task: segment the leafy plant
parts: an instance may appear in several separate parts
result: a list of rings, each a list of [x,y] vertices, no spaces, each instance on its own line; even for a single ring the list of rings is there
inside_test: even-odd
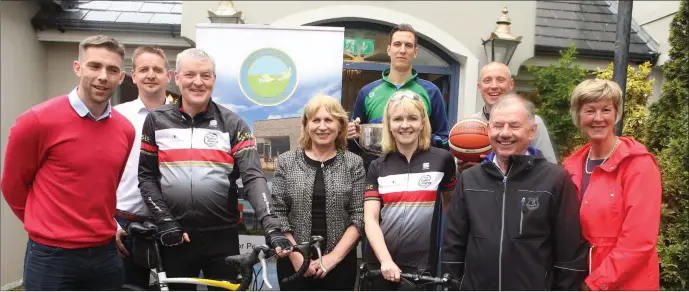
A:
[[[651,67],[650,62],[646,62],[636,69],[632,66],[628,66],[627,71],[626,90],[624,104],[624,118],[623,135],[631,137],[642,143],[646,143],[646,122],[648,115],[647,102],[653,90],[654,79],[648,80],[651,72]],[[613,69],[614,63],[610,63],[606,69],[598,69],[595,76],[600,79],[613,80]]]
[[[669,60],[663,67],[665,78],[660,99],[651,106],[646,132],[647,138],[646,146],[655,154],[662,174],[663,200],[659,240],[657,245],[661,263],[661,286],[663,290],[684,290],[688,289],[689,273],[689,222],[689,136],[689,24],[689,5],[687,0],[681,0],[679,9],[675,15],[670,27],[670,42]]]
[[[533,74],[532,84],[537,88],[537,94],[535,103],[537,104],[536,113],[543,119],[546,124],[555,153],[559,161],[574,151],[576,146],[583,144],[583,139],[579,131],[573,123],[569,112],[571,91],[581,82],[587,78],[588,70],[577,65],[573,65],[576,53],[576,49],[573,42],[568,49],[562,52],[558,64],[552,64],[547,67],[527,66],[527,70]]]

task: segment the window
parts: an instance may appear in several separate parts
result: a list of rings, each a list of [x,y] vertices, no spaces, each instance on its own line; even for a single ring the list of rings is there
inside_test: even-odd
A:
[[[390,63],[390,58],[387,53],[387,47],[389,44],[389,31],[380,31],[371,29],[359,28],[345,28],[344,54],[343,57],[345,62],[359,62]],[[419,52],[413,64],[415,66],[450,67],[450,64],[431,51],[419,43]]]

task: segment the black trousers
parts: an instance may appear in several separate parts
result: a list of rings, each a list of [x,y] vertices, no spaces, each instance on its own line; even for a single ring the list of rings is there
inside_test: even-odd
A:
[[[216,280],[224,280],[237,283],[237,272],[235,267],[230,266],[225,263],[225,257],[239,254],[239,240],[236,228],[230,228],[221,230],[207,231],[186,231],[189,236],[190,242],[185,242],[179,245],[170,247],[162,247],[163,266],[166,272],[167,278],[178,277],[198,277],[202,270],[205,278]],[[174,291],[185,290],[197,290],[196,285],[190,284],[168,284],[170,289]],[[224,290],[214,287],[208,287],[208,290]]]
[[[305,278],[301,278],[288,283],[280,283],[280,291],[313,291],[317,290],[324,291],[354,291],[357,273],[357,255],[355,247],[345,256],[341,262],[326,275],[323,279]],[[280,282],[284,278],[288,277],[295,273],[295,269],[288,257],[277,259],[277,275]]]
[[[431,291],[436,289],[433,284],[422,285],[424,286],[415,288],[406,283],[402,280],[399,282],[394,282],[386,280],[381,276],[375,277],[368,277],[360,285],[361,291],[409,291],[418,290]],[[401,266],[399,266],[403,273],[420,273],[419,269],[415,267]],[[367,263],[367,270],[380,269],[380,264],[376,263]]]

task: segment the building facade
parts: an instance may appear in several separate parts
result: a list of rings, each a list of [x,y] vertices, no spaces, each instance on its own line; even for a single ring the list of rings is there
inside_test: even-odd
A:
[[[481,66],[488,62],[482,43],[496,27],[496,21],[504,8],[508,8],[512,35],[523,37],[509,64],[519,92],[533,91],[525,65],[547,66],[557,61],[558,52],[573,42],[579,50],[578,64],[591,69],[604,68],[612,61],[614,53],[616,6],[614,1],[402,1],[160,1],[67,1],[33,0],[29,1],[0,1],[2,71],[1,104],[2,160],[9,130],[17,116],[32,106],[55,96],[67,93],[78,84],[71,65],[78,55],[78,43],[86,37],[98,33],[113,36],[125,44],[127,51],[125,70],[131,72],[131,54],[137,45],[158,45],[167,52],[170,66],[174,71],[176,54],[195,45],[196,24],[211,22],[208,11],[217,11],[219,7],[241,13],[242,23],[281,26],[336,26],[345,28],[345,39],[367,40],[368,52],[362,57],[343,54],[342,105],[351,113],[357,92],[365,84],[379,78],[381,72],[390,65],[385,50],[390,30],[399,23],[410,23],[418,33],[420,52],[414,64],[421,77],[434,83],[440,88],[446,102],[448,120],[452,123],[479,110],[484,105],[476,86]],[[667,48],[667,18],[674,6],[667,4],[667,9],[658,11],[636,7],[630,45],[630,64],[648,61],[661,64]],[[2,200],[1,205],[0,239],[1,287],[12,283],[22,278],[22,266],[27,237],[20,223]],[[285,144],[294,145],[298,140],[299,119],[259,121],[254,125],[265,155],[274,156]],[[112,101],[116,104],[136,98],[136,89],[129,78]],[[168,92],[176,97],[178,90],[172,81]]]

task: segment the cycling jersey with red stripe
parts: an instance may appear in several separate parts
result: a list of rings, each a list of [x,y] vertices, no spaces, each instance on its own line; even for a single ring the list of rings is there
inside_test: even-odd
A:
[[[262,171],[254,137],[246,123],[235,113],[211,100],[206,110],[192,117],[180,110],[180,103],[164,105],[154,110],[147,116],[142,129],[142,138],[139,171],[139,185],[145,203],[158,222],[170,219],[178,221],[185,229],[210,230],[235,227],[239,219],[238,196],[236,180],[241,177],[246,195],[263,227],[267,230],[280,228],[277,216],[270,211],[271,199],[267,183]]]
[[[368,183],[364,200],[379,200],[382,205],[380,213],[380,226],[385,238],[385,242],[394,262],[399,266],[413,267],[426,270],[433,270],[436,265],[439,245],[437,238],[441,213],[440,204],[443,191],[453,191],[456,183],[456,169],[454,159],[450,152],[442,149],[432,147],[427,150],[414,153],[409,162],[400,152],[390,152],[372,162],[367,173]],[[369,243],[366,253],[367,261],[377,263],[377,258]]]

